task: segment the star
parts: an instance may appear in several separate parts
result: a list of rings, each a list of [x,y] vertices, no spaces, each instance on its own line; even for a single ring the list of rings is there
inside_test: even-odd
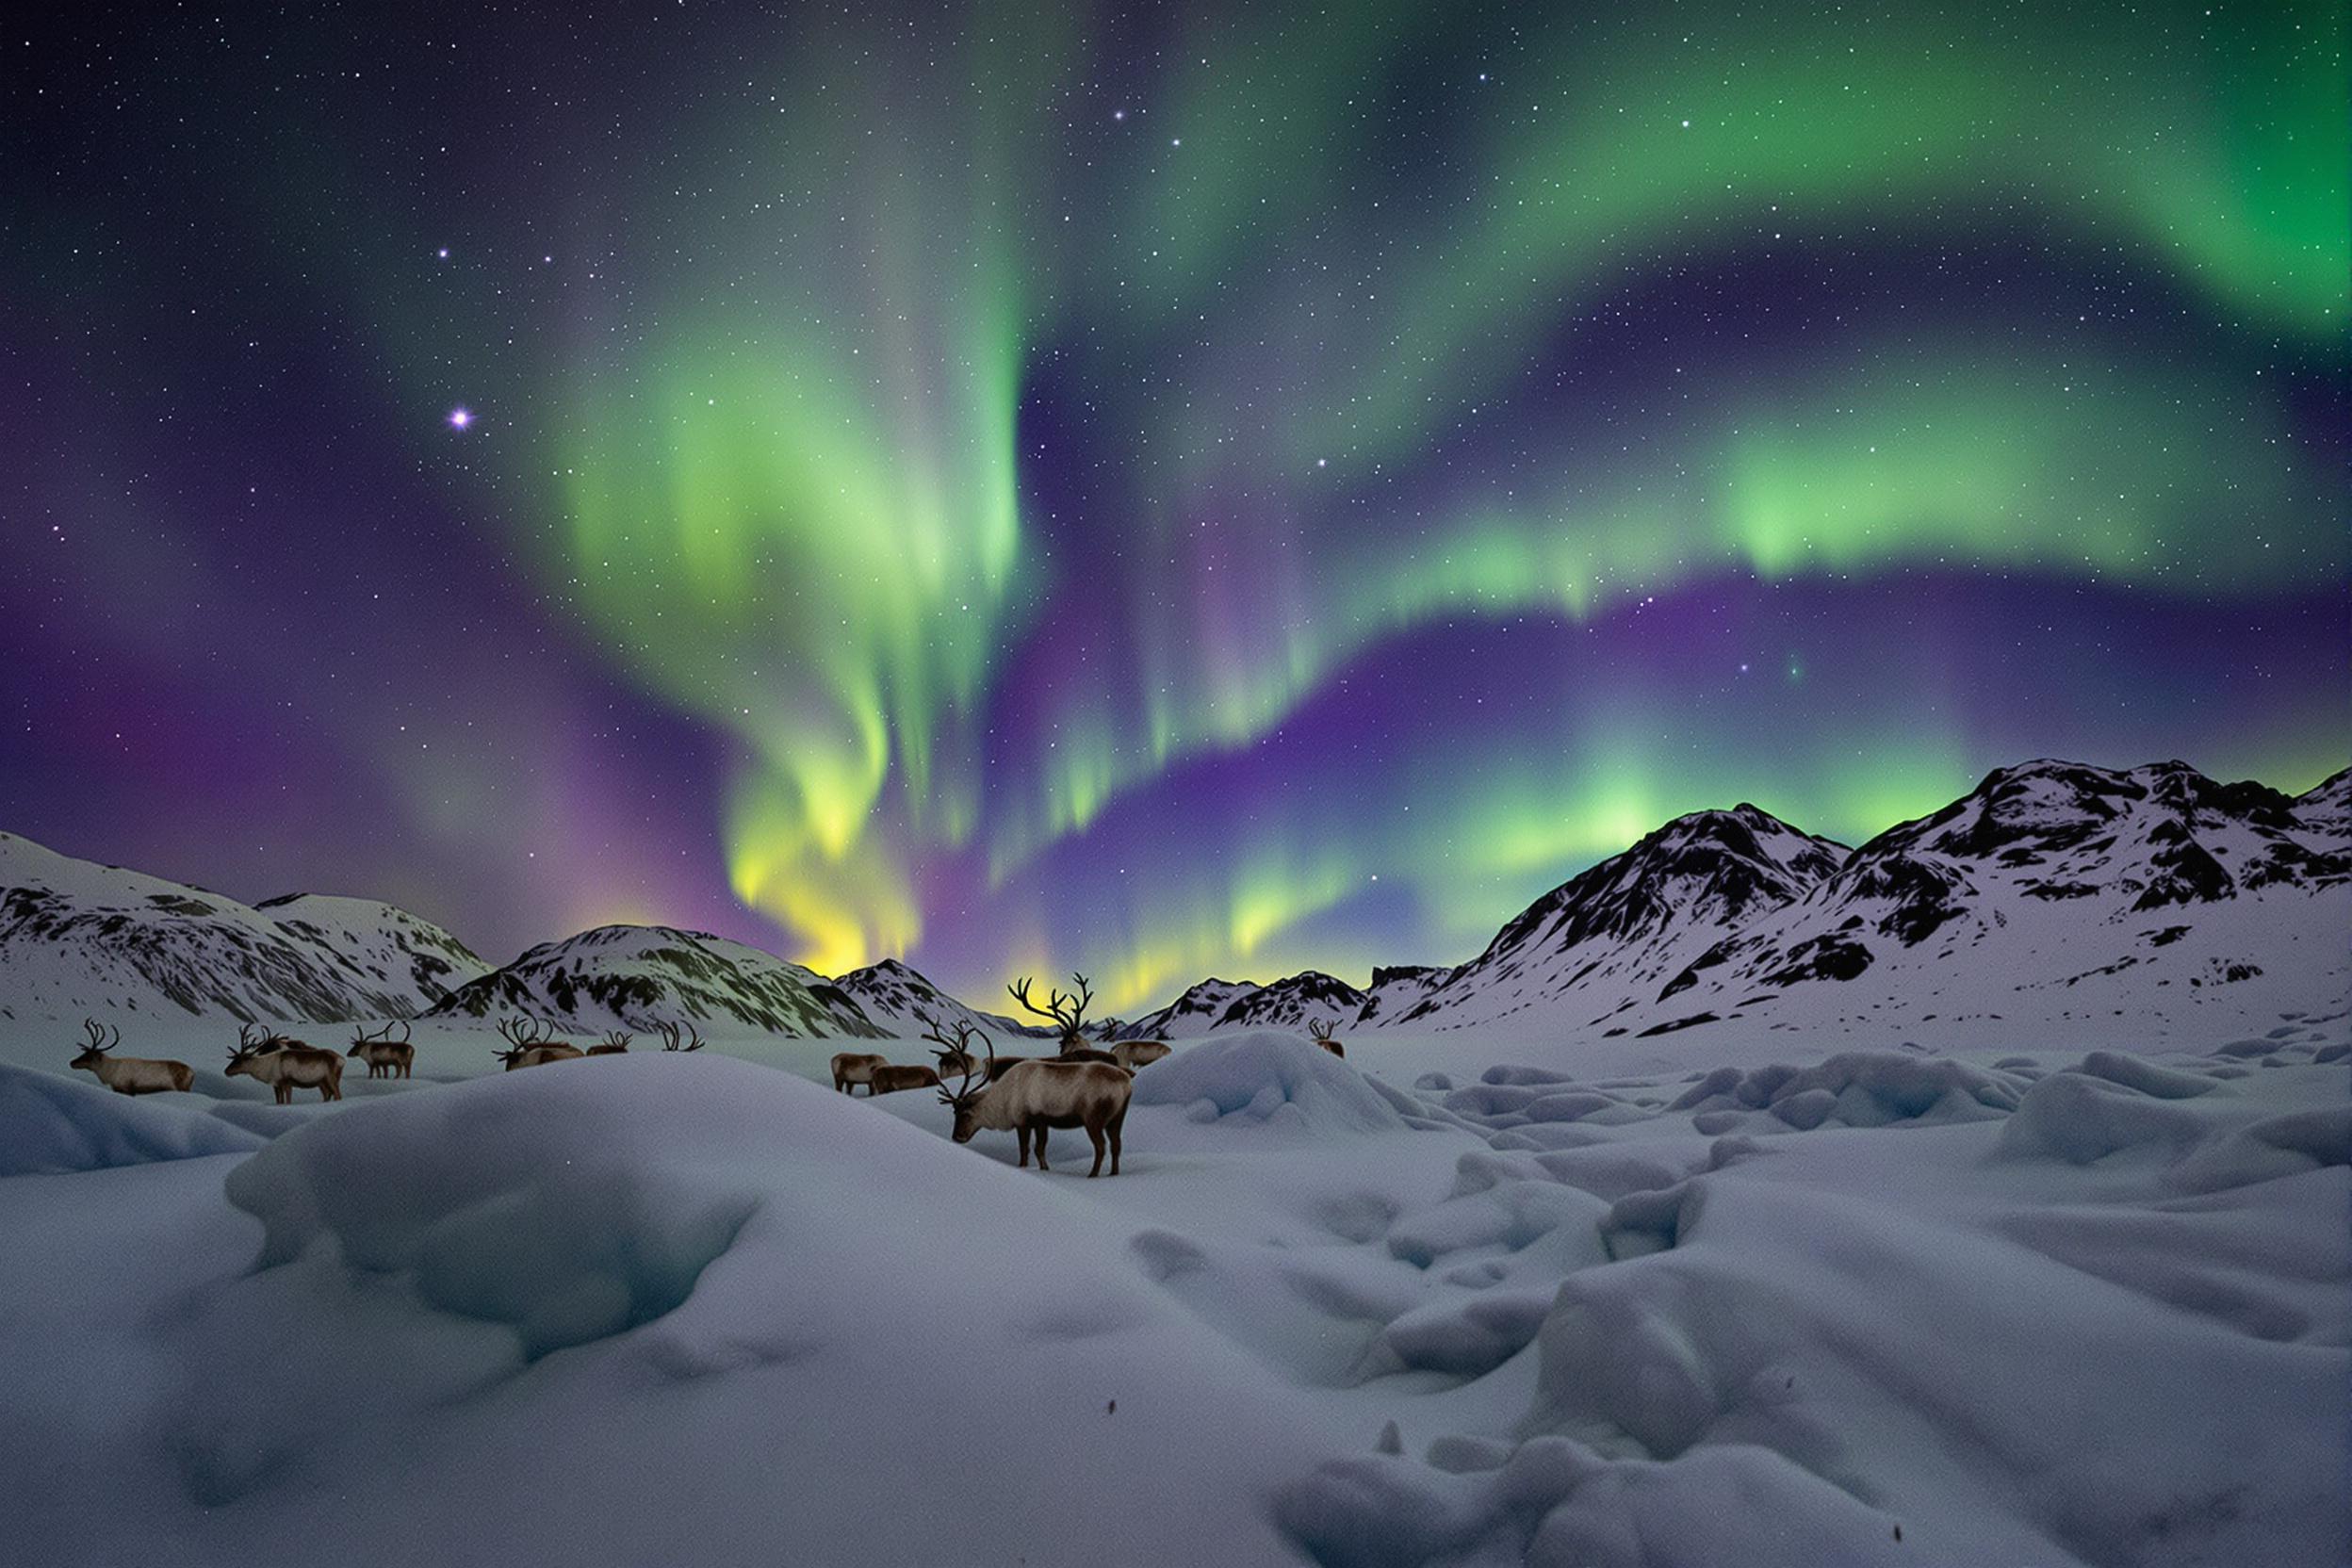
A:
[[[453,428],[460,431],[467,430],[473,421],[473,416],[468,409],[461,406],[454,409],[448,415],[448,423]]]

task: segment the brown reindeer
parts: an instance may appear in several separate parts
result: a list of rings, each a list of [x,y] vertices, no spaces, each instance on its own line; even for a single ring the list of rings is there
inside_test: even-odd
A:
[[[1335,1021],[1318,1020],[1310,1022],[1308,1026],[1315,1044],[1337,1057],[1345,1058],[1346,1054],[1342,1043],[1331,1036],[1335,1025]]]
[[[927,1026],[922,1037],[935,1043],[941,1048],[931,1053],[937,1060],[937,1070],[943,1079],[950,1074],[968,1074],[977,1070],[981,1059],[971,1053],[969,1047],[978,1030],[969,1021],[954,1023],[955,1038],[951,1040],[937,1021],[928,1014],[918,1010],[916,1017]]]
[[[969,1142],[979,1129],[1016,1131],[1021,1166],[1026,1167],[1033,1135],[1039,1170],[1047,1170],[1046,1147],[1049,1130],[1086,1127],[1096,1152],[1089,1179],[1101,1173],[1106,1145],[1114,1176],[1119,1173],[1121,1134],[1133,1089],[1132,1074],[1113,1065],[1086,1061],[1035,1059],[1015,1064],[991,1082],[976,1086],[970,1074],[952,1091],[942,1086],[939,1098],[954,1110],[953,1138],[958,1143]]]
[[[342,1100],[340,1082],[345,1057],[273,1032],[259,1031],[258,1026],[240,1027],[238,1045],[230,1050],[224,1076],[248,1076],[270,1086],[277,1104],[290,1104],[296,1087],[318,1088],[322,1102]]]
[[[1090,982],[1084,974],[1072,973],[1077,989],[1067,994],[1057,989],[1050,990],[1048,1003],[1041,1007],[1031,1000],[1031,981],[1024,977],[1007,987],[1008,992],[1024,1009],[1037,1016],[1050,1020],[1060,1028],[1060,1051],[1066,1054],[1084,1049],[1083,1022],[1086,1009],[1091,1001]]]
[[[855,1086],[863,1084],[869,1088],[869,1095],[873,1095],[873,1075],[875,1070],[890,1065],[886,1056],[873,1054],[843,1053],[835,1054],[830,1060],[835,1091],[854,1095]]]
[[[593,1056],[627,1054],[633,1036],[618,1030],[608,1032],[602,1042],[588,1047],[583,1054]]]
[[[657,1022],[654,1029],[663,1039],[663,1053],[688,1053],[702,1050],[705,1043],[690,1021],[683,1025],[667,1022]]]
[[[1132,1072],[1143,1066],[1163,1059],[1172,1054],[1172,1048],[1168,1042],[1159,1040],[1134,1039],[1116,1043],[1111,1049],[1111,1056],[1117,1064]]]
[[[111,1056],[109,1053],[120,1044],[120,1028],[103,1029],[95,1021],[85,1019],[86,1041],[70,1064],[70,1070],[90,1070],[104,1086],[126,1096],[190,1089],[193,1070],[186,1064],[175,1060]]]
[[[500,1036],[508,1041],[509,1049],[493,1053],[505,1070],[583,1057],[584,1054],[579,1047],[553,1037],[552,1025],[526,1017],[502,1021],[498,1028]]]
[[[398,1041],[390,1037],[394,1023],[386,1023],[379,1033],[363,1030],[356,1034],[346,1055],[364,1059],[368,1063],[368,1078],[389,1077],[404,1079],[411,1077],[415,1054],[409,1026],[404,1021],[397,1021],[402,1035]]]
[[[936,1087],[941,1086],[940,1075],[929,1066],[886,1064],[874,1069],[868,1081],[870,1097],[929,1086]]]

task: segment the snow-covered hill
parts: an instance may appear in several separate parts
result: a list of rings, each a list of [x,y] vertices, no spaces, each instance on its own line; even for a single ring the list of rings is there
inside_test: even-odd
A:
[[[718,1021],[784,1035],[877,1037],[884,1034],[846,991],[813,972],[726,939],[667,927],[615,924],[532,948],[513,963],[468,983],[433,1010],[437,1015],[482,1018],[515,1012],[552,1020],[568,1028],[645,1030],[658,1021]]]
[[[1321,1010],[1351,1027],[1556,1029],[1561,1038],[1647,1037],[1739,1021],[1740,1029],[1956,1046],[2052,1036],[2096,1043],[2216,1040],[2261,1034],[2284,1015],[2342,1004],[2352,972],[2352,770],[2294,798],[2256,783],[2221,784],[2175,760],[2123,771],[2046,760],[1996,771],[1963,799],[1854,850],[1803,832],[1750,805],[1678,818],[1547,894],[1505,926],[1481,956],[1455,969],[1383,968],[1364,993],[1312,972],[1265,987],[1206,981],[1147,1020],[1177,1038],[1231,1027],[1297,1024]]]
[[[1222,1023],[1231,1006],[1263,988],[1255,984],[1213,978],[1195,984],[1172,1003],[1135,1021],[1133,1030],[1135,1037],[1174,1039],[1199,1037]]]
[[[1801,831],[1750,804],[1727,811],[1706,811],[1677,818],[1537,901],[1501,930],[1483,954],[1434,983],[1419,1004],[1387,1012],[1386,1023],[1493,1021],[1531,1008],[1582,1012],[1591,998],[1622,998],[1649,992],[1723,938],[1799,901],[1837,872],[1845,846]]]
[[[997,1037],[1046,1038],[1056,1033],[1049,1027],[1027,1025],[1005,1016],[972,1008],[946,994],[922,974],[897,959],[885,959],[872,966],[841,974],[833,984],[849,996],[874,1024],[900,1037],[919,1037],[928,1026],[926,1019],[951,1029],[957,1023],[969,1024]]]
[[[250,906],[192,887],[57,854],[26,839],[0,832],[0,1014],[24,1019],[67,1019],[120,1013],[321,1021],[415,1015],[439,1002],[489,967],[449,932],[387,905],[364,899],[302,894]]]

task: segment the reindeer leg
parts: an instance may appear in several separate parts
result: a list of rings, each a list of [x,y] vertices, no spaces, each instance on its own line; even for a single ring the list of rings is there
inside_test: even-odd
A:
[[[1124,1112],[1108,1123],[1107,1132],[1111,1159],[1111,1174],[1115,1176],[1119,1173],[1119,1162]]]
[[[1024,1122],[1016,1130],[1019,1145],[1019,1167],[1024,1168],[1028,1166],[1030,1154],[1031,1134],[1028,1125]]]
[[[1089,1122],[1086,1127],[1095,1151],[1094,1161],[1088,1172],[1089,1180],[1100,1174],[1104,1154],[1105,1145],[1104,1131],[1100,1124]]]
[[[1041,1121],[1036,1125],[1036,1145],[1038,1168],[1042,1171],[1050,1170],[1046,1159],[1046,1148],[1049,1127]]]

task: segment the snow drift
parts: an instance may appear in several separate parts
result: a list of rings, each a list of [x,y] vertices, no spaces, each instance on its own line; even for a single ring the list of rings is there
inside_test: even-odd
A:
[[[132,1098],[47,1073],[0,1065],[0,1176],[93,1170],[142,1163],[242,1152],[260,1148],[264,1139],[208,1113],[212,1102],[181,1097]]]

